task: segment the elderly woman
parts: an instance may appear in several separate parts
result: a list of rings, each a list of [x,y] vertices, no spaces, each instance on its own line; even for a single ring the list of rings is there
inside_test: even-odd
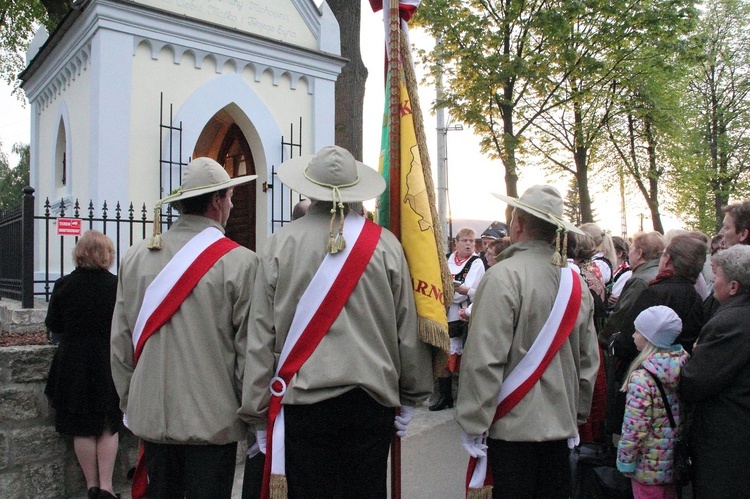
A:
[[[50,331],[60,336],[60,342],[52,362],[45,391],[55,409],[55,427],[58,432],[73,437],[74,450],[85,477],[89,497],[103,499],[114,497],[112,479],[122,415],[119,409],[119,399],[112,379],[109,354],[111,321],[116,297],[117,277],[108,271],[114,260],[114,248],[111,240],[101,232],[89,230],[80,238],[73,250],[73,257],[76,267],[73,272],[57,280],[52,293],[45,322]]]
[[[680,384],[681,401],[694,408],[694,417],[690,437],[694,453],[696,497],[729,498],[750,496],[750,474],[747,467],[750,462],[750,340],[747,323],[750,313],[750,245],[736,245],[718,252],[711,259],[714,276],[714,295],[720,303],[719,308],[702,330],[691,360],[683,369]]]

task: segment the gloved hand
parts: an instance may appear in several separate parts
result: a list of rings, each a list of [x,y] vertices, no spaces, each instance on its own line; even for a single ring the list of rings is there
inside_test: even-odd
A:
[[[568,438],[567,440],[567,444],[569,449],[573,449],[574,448],[580,444],[580,437],[578,433],[576,433],[575,437]]]
[[[399,414],[395,416],[394,426],[397,430],[396,435],[401,438],[402,438],[406,435],[409,423],[413,417],[415,410],[415,408],[411,406],[402,406],[400,409]]]
[[[260,453],[266,454],[267,446],[267,430],[256,430],[256,441],[259,447]]]
[[[470,456],[475,458],[480,457],[486,457],[486,452],[487,446],[484,442],[484,435],[472,435],[462,432],[461,441],[463,447]]]

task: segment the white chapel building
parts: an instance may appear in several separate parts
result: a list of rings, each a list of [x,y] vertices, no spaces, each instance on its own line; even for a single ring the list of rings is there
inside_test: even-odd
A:
[[[35,191],[37,213],[48,198],[53,208],[62,202],[69,207],[78,199],[83,207],[117,203],[153,208],[155,202],[180,184],[180,170],[194,157],[209,156],[221,163],[232,177],[257,173],[258,180],[235,189],[233,213],[226,234],[246,246],[256,250],[279,223],[289,219],[292,197],[272,175],[282,161],[334,143],[334,85],[346,60],[340,56],[339,27],[328,5],[311,0],[77,0],[54,34],[38,33],[27,55],[27,67],[21,75],[22,85],[31,106],[31,184]]]

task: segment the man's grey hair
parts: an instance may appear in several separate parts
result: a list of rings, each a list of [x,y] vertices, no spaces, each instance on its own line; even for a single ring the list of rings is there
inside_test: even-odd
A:
[[[750,245],[743,245],[739,244],[717,252],[711,258],[711,263],[722,269],[728,282],[737,281],[740,285],[740,293],[750,293]]]

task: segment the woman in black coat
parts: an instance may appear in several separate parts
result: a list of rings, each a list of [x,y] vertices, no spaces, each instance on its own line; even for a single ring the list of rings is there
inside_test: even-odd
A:
[[[118,278],[108,271],[114,260],[114,248],[111,240],[100,232],[91,230],[85,233],[78,241],[72,254],[76,267],[72,273],[57,280],[52,293],[45,322],[50,331],[60,337],[60,342],[52,362],[45,391],[55,409],[55,426],[59,433],[73,436],[74,450],[85,476],[90,498],[113,498],[112,476],[119,442],[118,433],[123,418],[119,408],[119,399],[112,380],[110,364],[110,331]]]
[[[634,320],[641,312],[652,306],[662,305],[672,308],[682,320],[682,331],[675,343],[681,344],[688,352],[692,352],[692,347],[703,326],[702,299],[695,289],[695,282],[705,263],[707,247],[703,240],[691,234],[681,234],[673,237],[665,249],[660,259],[657,276],[641,294],[631,308],[619,334],[613,340],[612,347],[615,358],[613,373],[614,386],[621,386],[630,364],[638,353],[633,337],[635,331]],[[625,393],[610,391],[607,412],[607,428],[612,430],[621,428],[625,409]]]
[[[689,436],[694,454],[696,497],[727,498],[750,497],[750,473],[747,468],[750,461],[750,331],[747,326],[750,315],[750,246],[741,244],[718,252],[712,258],[712,267],[715,273],[714,295],[720,303],[719,308],[702,330],[691,360],[682,368],[679,393],[682,402],[694,408],[693,422]]]

